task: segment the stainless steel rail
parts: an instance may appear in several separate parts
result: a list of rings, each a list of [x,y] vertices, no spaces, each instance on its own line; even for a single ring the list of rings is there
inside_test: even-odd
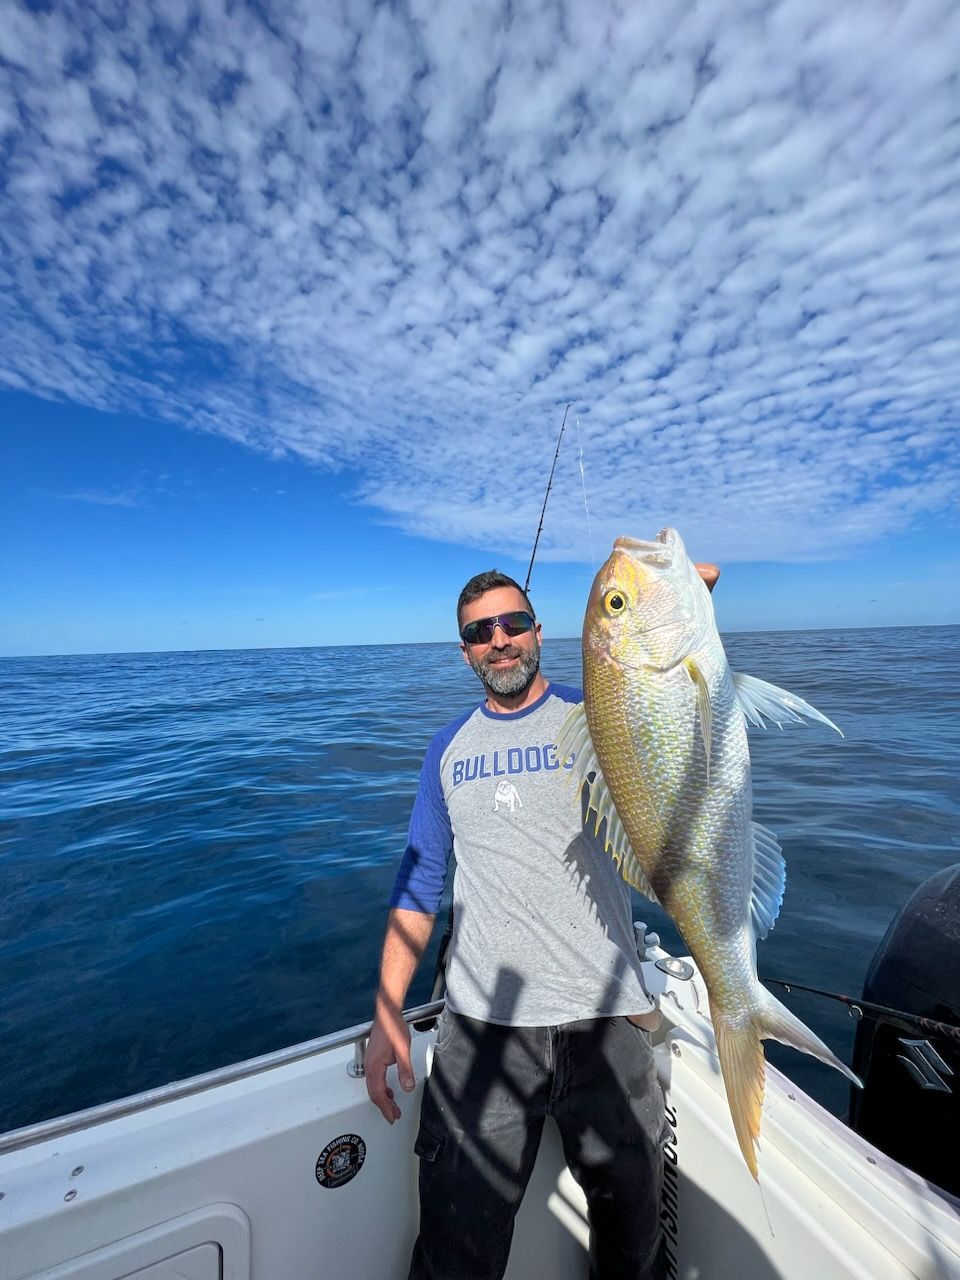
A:
[[[367,1022],[305,1042],[121,1099],[8,1132],[0,1138],[0,1155],[138,1112],[163,1103],[184,1098],[215,1087],[228,1084],[347,1045],[357,1045],[366,1040],[372,1028],[372,1022]],[[408,1024],[437,1018],[445,1004],[439,1000],[405,1011],[403,1017]],[[354,1060],[362,1062],[362,1053]]]

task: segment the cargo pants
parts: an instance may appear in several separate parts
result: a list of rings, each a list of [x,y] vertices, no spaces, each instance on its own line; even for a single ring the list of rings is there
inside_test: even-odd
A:
[[[534,1164],[546,1116],[553,1115],[558,1125],[568,1166],[587,1196],[591,1233],[590,1280],[661,1280],[665,1266],[659,1213],[663,1171],[664,1106],[648,1035],[624,1017],[598,1018],[556,1026],[506,1027],[446,1012],[441,1019],[432,1072],[425,1087],[416,1151],[420,1159],[420,1229],[409,1272],[410,1280],[500,1280],[506,1270],[515,1218]]]

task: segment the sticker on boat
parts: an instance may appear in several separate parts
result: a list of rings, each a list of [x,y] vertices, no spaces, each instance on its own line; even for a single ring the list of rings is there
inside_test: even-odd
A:
[[[336,1188],[344,1185],[353,1179],[361,1169],[366,1155],[366,1145],[362,1138],[355,1134],[345,1134],[336,1138],[326,1145],[318,1158],[316,1166],[316,1177],[321,1186],[328,1188]]]

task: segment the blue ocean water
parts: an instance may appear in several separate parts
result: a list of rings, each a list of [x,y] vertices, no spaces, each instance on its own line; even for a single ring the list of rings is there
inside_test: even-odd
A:
[[[64,1113],[298,1042],[370,1016],[387,896],[401,851],[423,751],[435,728],[479,699],[479,686],[453,645],[424,645],[28,658],[0,660],[0,1056],[0,1131]],[[841,724],[844,741],[819,725],[751,732],[757,818],[778,833],[788,862],[787,894],[777,927],[760,949],[760,974],[857,995],[877,942],[911,891],[933,872],[960,860],[960,628],[939,628],[740,634],[725,638],[732,667],[782,684],[807,698]],[[846,1084],[833,1072],[780,1046],[768,1046],[769,1058],[838,1113],[846,1107]],[[854,1027],[843,1005],[797,994],[786,1002],[847,1059]],[[543,670],[560,681],[580,682],[579,640],[546,642]],[[658,910],[638,898],[636,916],[657,925],[667,944],[681,944]],[[432,978],[432,949],[409,1002],[427,998]]]

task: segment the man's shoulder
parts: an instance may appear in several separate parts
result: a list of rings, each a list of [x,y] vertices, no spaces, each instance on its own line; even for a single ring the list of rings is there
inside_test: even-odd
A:
[[[426,753],[428,757],[440,757],[460,730],[475,716],[479,713],[480,709],[479,705],[475,705],[451,720],[435,733],[431,740]]]
[[[575,686],[551,681],[548,690],[548,696],[551,695],[567,703],[575,704],[583,701],[583,692],[582,688]]]
[[[461,731],[472,721],[476,719],[478,723],[476,733],[481,735],[486,731],[483,723],[487,718],[484,714],[483,703],[476,704],[454,718],[435,733],[427,748],[426,757],[438,763],[446,750]],[[504,717],[504,721],[544,709],[554,700],[567,704],[575,704],[583,701],[583,691],[577,686],[551,681],[546,691],[536,705],[524,713],[515,713],[513,717]],[[495,721],[501,717],[493,717]]]

